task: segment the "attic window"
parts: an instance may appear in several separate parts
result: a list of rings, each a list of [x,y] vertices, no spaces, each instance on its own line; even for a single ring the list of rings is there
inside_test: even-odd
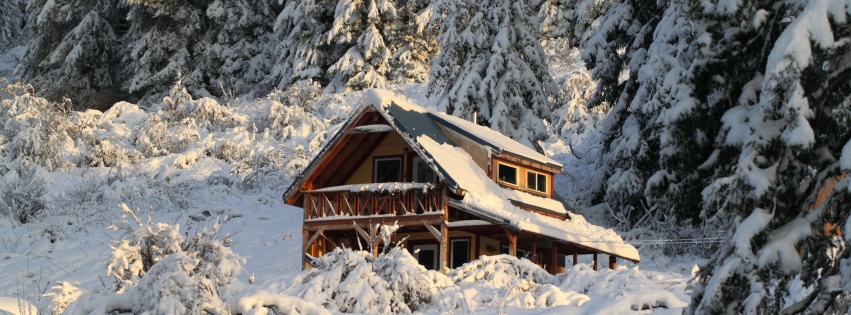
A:
[[[547,184],[548,180],[547,175],[531,171],[527,171],[527,189],[530,190],[546,194],[547,192]]]
[[[391,157],[387,158],[374,158],[374,176],[373,178],[375,183],[394,182],[401,182],[401,157]]]
[[[498,170],[497,177],[498,181],[503,183],[510,184],[516,186],[518,185],[518,169],[515,167],[500,163],[498,163]]]

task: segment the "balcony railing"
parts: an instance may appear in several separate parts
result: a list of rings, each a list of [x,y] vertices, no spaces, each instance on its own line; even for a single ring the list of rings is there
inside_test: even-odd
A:
[[[328,218],[379,216],[394,216],[428,214],[442,213],[446,206],[446,194],[443,186],[434,184],[410,183],[382,183],[378,184],[351,185],[331,187],[304,192],[304,207],[306,220]]]

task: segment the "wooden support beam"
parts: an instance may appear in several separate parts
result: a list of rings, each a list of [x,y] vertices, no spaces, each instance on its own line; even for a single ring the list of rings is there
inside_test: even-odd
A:
[[[378,246],[381,242],[381,238],[377,235],[378,233],[378,224],[374,224],[369,225],[370,230],[368,233],[359,226],[357,224],[353,224],[357,233],[361,235],[362,238],[366,241],[369,246],[369,248],[374,257],[378,257]]]
[[[448,273],[449,269],[448,268],[448,243],[449,245],[448,236],[448,225],[444,223],[441,224],[439,230],[427,222],[423,222],[423,224],[430,233],[434,236],[438,243],[439,249],[439,271],[444,273]]]
[[[324,231],[324,229],[320,229],[317,231],[311,236],[309,238],[304,244],[303,247],[308,247],[312,246],[315,242],[315,241]],[[305,231],[305,237],[307,237],[309,233],[310,232]],[[313,254],[311,251],[311,255]]]
[[[507,228],[504,228],[506,234],[509,242],[509,254],[516,257],[517,255],[517,233]]]
[[[537,253],[537,236],[533,236],[532,242],[533,244],[532,250],[531,257],[533,263],[538,264]]]
[[[598,270],[598,255],[599,254],[595,253],[593,255],[593,270],[596,271]]]
[[[578,264],[578,249],[574,249],[573,256],[573,264],[574,266]]]
[[[558,257],[558,244],[555,242],[553,242],[552,255],[550,265],[551,263],[551,274],[556,274],[559,272]]]
[[[448,224],[444,223],[445,224],[441,224],[441,233],[443,237],[441,241],[441,272],[445,274],[449,273],[449,261],[450,257],[449,252],[449,243],[450,245],[449,239]]]
[[[609,255],[609,269],[614,270],[616,269],[616,257],[612,255]]]
[[[338,247],[336,243],[331,240],[331,239],[324,235],[324,233],[320,233],[322,238],[325,240],[326,244],[330,244],[332,247],[329,251],[326,247],[326,252],[333,250]]]
[[[303,241],[302,254],[302,267],[301,265],[302,270],[304,270],[306,265],[305,258],[304,256],[307,255],[308,248],[307,247],[307,243]],[[310,232],[305,228],[303,228],[303,240],[307,239],[309,238],[309,234]]]
[[[433,226],[425,222],[423,222],[423,224],[427,229],[439,242],[444,239],[444,237],[441,231],[439,231]]]

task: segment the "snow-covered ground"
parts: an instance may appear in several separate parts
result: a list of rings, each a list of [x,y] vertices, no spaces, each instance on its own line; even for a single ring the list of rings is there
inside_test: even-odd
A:
[[[553,277],[526,261],[503,256],[469,263],[452,272],[448,277],[416,269],[413,274],[444,278],[443,287],[437,292],[442,298],[417,311],[427,314],[450,312],[485,314],[607,314],[630,313],[642,308],[664,306],[669,308],[648,309],[676,315],[688,301],[690,275],[673,272],[642,271],[639,267],[594,271],[586,264],[575,265],[565,273]],[[233,250],[245,260],[244,271],[237,278],[242,284],[257,281],[244,289],[246,296],[256,296],[257,292],[291,295],[339,311],[339,304],[329,304],[321,294],[298,287],[324,286],[323,290],[347,290],[353,285],[350,281],[322,282],[315,277],[307,284],[299,285],[305,276],[298,265],[301,254],[301,209],[285,205],[268,196],[246,195],[239,198],[235,196],[208,205],[209,209],[234,207],[221,218],[226,218],[219,234],[232,234]],[[110,259],[110,246],[119,233],[101,227],[82,230],[51,243],[36,230],[23,226],[5,226],[0,237],[3,241],[0,251],[0,294],[22,298],[48,310],[57,290],[51,289],[61,281],[70,282],[78,287],[94,290],[109,288],[115,281],[107,276],[106,264]],[[179,223],[193,221],[189,213],[154,213],[154,221]],[[405,252],[388,259],[410,263],[412,257]],[[363,306],[361,312],[383,312],[376,303]],[[358,298],[363,298],[363,290],[356,290]],[[422,286],[427,290],[430,282],[422,281]],[[532,271],[516,273],[515,269]],[[374,282],[364,284],[375,287]]]

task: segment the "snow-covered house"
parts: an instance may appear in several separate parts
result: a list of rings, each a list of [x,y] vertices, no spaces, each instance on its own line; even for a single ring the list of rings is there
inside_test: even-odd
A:
[[[640,259],[637,250],[610,230],[590,224],[581,216],[568,212],[553,192],[553,175],[562,172],[561,164],[493,130],[456,117],[428,110],[388,91],[374,90],[365,93],[357,110],[285,193],[285,202],[304,207],[304,240],[305,266],[309,265],[310,257],[321,255],[337,246],[371,248],[376,254],[383,245],[380,225],[399,225],[396,237],[427,268],[444,270],[456,267],[482,255],[511,254],[527,257],[553,274],[562,271],[568,257],[575,263],[578,255],[593,255],[595,268],[598,254],[608,255],[610,268],[614,267],[618,258],[636,262]]]

